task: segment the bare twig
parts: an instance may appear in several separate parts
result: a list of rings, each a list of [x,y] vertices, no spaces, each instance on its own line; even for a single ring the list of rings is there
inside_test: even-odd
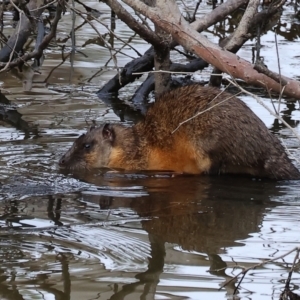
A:
[[[289,299],[298,299],[300,298],[297,294],[298,297],[296,298],[295,296],[294,298],[290,297],[291,292],[290,289],[290,282],[292,277],[293,271],[294,271],[297,260],[299,260],[299,254],[300,250],[298,247],[295,255],[293,263],[287,279],[286,282],[284,290],[281,294],[280,297],[280,299],[284,300]]]
[[[253,266],[246,268],[245,268],[239,273],[235,276],[231,278],[223,284],[221,286],[219,289],[220,290],[234,280],[235,280],[241,275],[243,275],[238,285],[238,287],[248,271],[253,270],[259,267],[269,263],[285,257],[295,251],[297,251],[298,254],[300,250],[300,248],[298,247],[296,247],[286,253],[268,260],[266,260]],[[236,291],[235,289],[234,294]]]
[[[277,38],[277,35],[275,31],[275,42],[277,58],[278,67],[279,79],[280,88],[282,91],[282,85],[281,70],[279,54]],[[280,107],[282,96],[282,94],[280,94],[279,99],[278,107],[278,111],[280,111]]]
[[[170,133],[172,134],[174,133],[184,124],[201,115],[217,106],[218,106],[227,101],[240,94],[242,93],[240,92],[227,98],[215,104],[204,110],[199,112],[193,116],[179,123],[179,125]],[[214,97],[210,103],[212,102],[223,93],[224,93],[226,89],[230,86],[228,85],[225,89],[225,90],[221,91],[220,92],[215,98]]]
[[[54,1],[48,3],[43,6],[40,7],[35,9],[30,9],[30,12],[33,12],[41,9],[45,9],[55,3],[59,1],[58,0],[54,0]]]
[[[290,271],[286,282],[285,289],[288,289],[289,287],[290,282],[291,280],[292,274],[294,270],[296,262],[299,258],[299,253],[300,249],[298,247],[296,253],[296,254],[294,258],[293,264]]]
[[[228,78],[226,78],[228,81],[237,87],[244,93],[251,96],[261,105],[273,116],[279,120],[288,128],[292,131],[299,141],[300,141],[300,136],[295,129],[290,126],[280,115],[275,113],[266,105],[264,103],[259,97],[252,93],[244,89],[244,88],[237,84],[235,82]]]
[[[196,4],[193,15],[191,19],[191,22],[194,22],[196,19],[196,14],[198,10],[199,6],[201,2],[201,0],[198,0],[198,2]]]
[[[121,53],[122,52],[121,50],[127,46],[128,44],[129,46],[129,44],[136,35],[136,33],[135,33],[130,37],[129,38],[127,42],[124,42],[123,46],[120,49],[116,50],[115,54]],[[139,54],[140,57],[141,56],[143,55],[140,55],[140,53],[131,46],[129,47],[131,48]],[[110,62],[112,58],[111,58],[106,62],[105,66],[107,66],[109,62]],[[114,36],[116,36],[115,33]]]
[[[109,32],[111,34],[118,40],[122,42],[125,45],[121,48],[125,48],[123,47],[127,46],[133,50],[138,56],[142,56],[142,54],[131,45],[130,44],[131,39],[135,36],[136,36],[136,33],[130,38],[129,39],[127,42],[125,41],[116,34],[115,33],[115,32],[110,29],[107,25],[96,18],[92,16],[90,17],[100,24],[106,28]],[[120,51],[118,50],[117,50],[118,52]]]
[[[75,28],[76,14],[74,10],[72,10],[71,17],[72,23],[71,34],[71,47],[70,64],[70,68],[69,81],[71,82],[73,75],[74,67],[74,63],[76,48],[76,41]],[[75,9],[75,4],[74,0],[72,0],[71,3],[73,9]]]

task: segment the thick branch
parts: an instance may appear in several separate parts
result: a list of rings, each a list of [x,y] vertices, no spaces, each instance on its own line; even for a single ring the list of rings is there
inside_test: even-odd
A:
[[[202,17],[191,24],[192,28],[199,32],[200,32],[214,24],[220,21],[221,21],[228,15],[237,9],[241,6],[249,2],[247,1],[249,0],[228,0],[217,7],[208,14],[206,14]]]
[[[269,77],[254,70],[252,64],[245,60],[227,51],[223,50],[218,46],[212,43],[192,28],[184,19],[181,15],[177,5],[173,1],[157,0],[157,9],[155,12],[148,10],[146,5],[139,1],[131,0],[124,0],[125,3],[129,5],[134,9],[151,19],[154,23],[163,28],[165,31],[170,33],[177,42],[200,57],[234,78],[239,78],[250,84],[261,86],[269,90],[273,90],[279,93],[281,92],[279,84]],[[283,94],[300,99],[300,82],[286,77],[282,77],[287,81]]]
[[[247,8],[237,28],[232,35],[229,40],[226,44],[225,48],[230,51],[237,45],[242,45],[245,41],[245,37],[249,31],[250,26],[251,22],[255,15],[256,15],[260,0],[250,0],[248,4]]]
[[[116,75],[106,84],[97,92],[98,96],[109,93],[117,92],[121,88],[125,86],[125,85],[134,81],[142,75],[134,75],[131,73],[140,72],[146,72],[153,69],[154,65],[154,61],[153,59],[154,55],[154,51],[152,47],[148,50],[147,50],[143,56],[135,59],[132,61],[126,64],[121,73]]]
[[[256,15],[259,3],[259,0],[250,0],[248,4],[247,8],[237,28],[221,45],[227,50],[231,52],[236,53],[245,42],[250,38],[249,31],[251,22],[255,15]],[[210,85],[219,87],[221,85],[222,77],[222,72],[215,67],[213,70],[213,74],[210,79]]]
[[[153,45],[157,45],[157,46],[161,45],[162,41],[161,40],[154,32],[150,30],[145,26],[141,24],[133,18],[131,14],[120,4],[115,0],[102,0],[102,2],[106,3],[117,15],[120,19],[130,27],[133,31],[137,33],[145,40]],[[150,7],[147,8],[150,10]]]
[[[138,73],[143,72],[151,71],[153,67],[154,63],[154,51],[152,47],[147,50],[143,56],[132,61],[125,66],[127,72],[122,72],[119,78],[118,74],[103,86],[98,92],[99,95],[102,94],[115,92],[122,87],[140,77],[140,75],[133,75],[129,74],[131,70]],[[229,0],[219,6],[200,20],[196,20],[196,21],[190,25],[197,30],[202,31],[208,27],[223,19],[230,13],[248,1],[249,0]],[[119,3],[115,0],[107,0],[106,3],[112,8],[118,7]],[[171,65],[171,71],[190,71],[188,67],[184,69],[180,68],[180,69],[173,70]],[[200,69],[203,69],[208,64],[203,60],[202,60]],[[174,39],[171,43],[171,47],[175,47],[178,44]],[[121,17],[122,10],[117,10],[117,14],[120,19]],[[125,18],[123,21],[126,22]],[[141,26],[143,25],[137,23]],[[128,75],[130,78],[128,79]]]

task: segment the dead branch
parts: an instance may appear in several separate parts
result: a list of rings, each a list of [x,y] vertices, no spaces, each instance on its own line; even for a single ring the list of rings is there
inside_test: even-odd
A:
[[[250,24],[252,20],[257,12],[258,7],[260,0],[250,0],[247,7],[245,12],[237,28],[232,35],[227,38],[225,42],[220,44],[227,50],[236,53],[240,47],[251,37],[248,33],[250,28]],[[210,79],[210,85],[219,87],[221,85],[222,77],[223,76],[219,76],[222,72],[216,68],[214,68],[212,73],[217,75],[212,75]]]
[[[271,78],[282,86],[283,85],[287,85],[288,83],[280,74],[276,73],[275,73],[271,71],[260,61],[256,61],[255,66],[254,64],[254,69],[261,73],[266,75],[267,76]]]
[[[120,81],[118,75],[117,75],[109,81],[98,91],[98,95],[109,93],[116,92],[122,87],[140,77],[140,75],[134,75],[129,72],[133,72],[135,73],[142,72],[146,72],[152,70],[154,63],[154,50],[151,46],[145,53],[141,58],[138,58],[129,63],[124,67],[126,71],[122,71],[120,75]],[[224,19],[227,15],[231,13],[239,7],[247,2],[249,0],[229,0],[219,6],[210,13],[204,16],[201,20],[197,20],[191,24],[195,30],[202,31],[214,24]],[[171,68],[172,71],[187,71],[192,72],[192,70],[196,71],[195,68],[190,69],[190,64],[187,64],[187,66],[181,65],[181,68],[173,69],[173,65],[172,63]],[[196,61],[200,66],[199,70],[205,68],[208,64],[200,58]],[[109,5],[113,10],[115,7],[119,8],[119,4],[114,0],[109,0]],[[120,11],[118,10],[115,11],[119,18],[125,22],[127,21],[121,18],[122,9],[120,7]],[[137,94],[142,103],[144,98],[148,95],[142,95],[139,91]],[[172,48],[179,44],[173,39],[170,46]],[[151,92],[148,88],[144,89],[144,91]],[[135,103],[138,103],[138,98],[135,98]],[[145,38],[140,32],[139,34],[144,38]],[[194,65],[194,62],[190,63]],[[154,86],[151,83],[150,86]]]
[[[287,299],[293,300],[300,299],[300,296],[299,296],[295,294],[290,291],[290,283],[293,272],[295,268],[296,263],[299,259],[299,255],[300,249],[297,248],[296,255],[295,255],[293,263],[287,279],[286,282],[284,290],[281,294],[280,296],[280,300],[289,300]]]
[[[31,33],[33,21],[37,18],[39,18],[43,10],[41,7],[43,6],[43,0],[30,0],[26,7],[26,11],[30,11],[30,16],[27,16],[21,9],[20,19],[13,35],[9,39],[4,47],[0,50],[0,62],[8,62],[11,56],[15,54],[17,55],[22,49],[25,43],[29,37]]]
[[[129,12],[120,4],[117,1],[113,0],[101,0],[105,3],[114,11],[121,20],[129,26],[132,30],[140,35],[145,40],[153,45],[161,45],[162,41],[161,40],[154,32],[150,30],[146,27],[135,20]]]
[[[222,285],[219,290],[226,286],[227,285],[234,280],[236,280],[241,274],[242,276],[242,277],[237,286],[234,292],[234,294],[235,294],[243,279],[247,273],[248,271],[253,270],[264,265],[277,260],[281,259],[294,252],[295,250],[298,256],[300,249],[299,247],[296,247],[286,253],[268,260],[266,260],[251,267],[247,268],[243,268],[243,269],[240,273],[235,276],[231,278],[223,284]]]
[[[110,80],[97,92],[98,96],[106,94],[115,92],[127,84],[134,81],[142,75],[134,75],[131,73],[140,72],[146,72],[150,70],[154,67],[153,55],[153,48],[148,49],[143,56],[135,59],[125,65],[120,75],[120,81],[118,74]]]
[[[222,71],[228,74],[233,78],[238,78],[243,79],[246,83],[266,88],[280,93],[280,85],[275,81],[264,74],[258,72],[253,68],[252,64],[230,52],[224,50],[212,43],[192,28],[183,18],[176,3],[172,1],[157,0],[157,5],[155,8],[149,7],[140,1],[132,0],[124,0],[125,3],[149,18],[156,24],[172,35],[174,39],[184,47],[197,55],[209,63],[213,65]],[[284,76],[282,77],[288,82],[285,87],[284,94],[290,97],[300,99],[300,82]]]
[[[228,15],[243,5],[248,3],[248,0],[228,0],[217,7],[211,12],[210,13],[205,15],[191,24],[192,28],[197,31],[200,32],[214,24],[221,21]]]

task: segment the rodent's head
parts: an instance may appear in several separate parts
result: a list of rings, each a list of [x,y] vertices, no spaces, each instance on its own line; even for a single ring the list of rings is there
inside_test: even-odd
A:
[[[71,148],[63,155],[59,161],[59,166],[73,171],[85,169],[89,170],[95,168],[107,167],[109,162],[111,151],[115,137],[115,132],[113,126],[109,124],[105,124],[105,125],[97,128],[93,125],[86,134],[83,134],[75,140]]]

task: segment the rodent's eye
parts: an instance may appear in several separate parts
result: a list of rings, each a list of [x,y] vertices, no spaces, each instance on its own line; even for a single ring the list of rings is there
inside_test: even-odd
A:
[[[91,148],[91,144],[87,143],[84,144],[84,149],[90,149]]]

